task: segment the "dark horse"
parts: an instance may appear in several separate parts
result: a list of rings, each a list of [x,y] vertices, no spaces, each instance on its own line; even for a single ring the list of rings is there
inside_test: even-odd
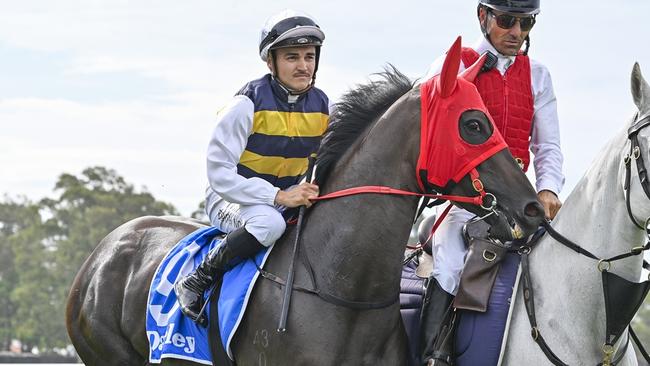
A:
[[[66,312],[68,333],[85,365],[147,365],[149,347],[145,326],[147,293],[155,270],[172,245],[202,225],[191,220],[175,217],[143,217],[125,223],[102,240],[81,268],[72,285]],[[262,278],[255,286],[251,302],[232,343],[237,365],[392,365],[407,365],[408,345],[397,302],[379,309],[357,310],[327,302],[312,294],[294,292],[286,333],[276,333],[284,288]],[[307,214],[303,227],[301,250],[311,259],[316,283],[321,292],[351,301],[380,302],[395,298],[399,291],[402,258],[419,199],[409,196],[362,194],[317,203]],[[419,191],[415,173],[420,149],[421,100],[419,86],[415,86],[402,74],[393,69],[382,73],[383,78],[348,92],[338,105],[320,152],[317,179],[323,193],[364,185],[383,185],[410,191]],[[498,214],[488,218],[496,237],[509,240],[514,224],[525,234],[531,234],[543,218],[543,210],[537,201],[535,192],[507,149],[502,149],[476,167],[486,191],[496,196]],[[450,134],[449,139],[462,139],[469,144],[487,140],[494,129],[488,117],[479,112],[479,117],[455,121],[461,133]],[[458,90],[472,85],[457,75],[461,40],[457,40],[448,57],[436,90],[446,90],[452,99]],[[290,261],[295,229],[290,227],[274,248],[265,269],[284,278]],[[439,189],[446,193],[467,196],[476,196],[470,177],[466,176]],[[299,261],[296,270],[296,285],[311,287],[307,270]],[[477,214],[487,214],[479,205],[459,204]],[[190,365],[189,361],[164,359],[163,364]],[[462,106],[463,100],[453,101]]]

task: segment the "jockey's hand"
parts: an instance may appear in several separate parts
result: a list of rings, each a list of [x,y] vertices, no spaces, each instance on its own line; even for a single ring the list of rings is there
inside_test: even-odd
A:
[[[303,206],[310,207],[313,203],[309,200],[318,197],[319,191],[319,186],[305,182],[284,191],[279,190],[275,198],[275,204],[287,207],[289,208]]]
[[[545,211],[545,217],[548,219],[553,219],[556,215],[562,205],[562,203],[558,198],[556,194],[551,191],[547,190],[543,190],[538,193],[538,199],[543,206]]]

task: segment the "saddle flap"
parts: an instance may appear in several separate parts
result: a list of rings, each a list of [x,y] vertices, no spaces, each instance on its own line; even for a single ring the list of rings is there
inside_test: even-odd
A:
[[[629,281],[617,275],[606,271],[602,271],[603,288],[605,296],[606,320],[606,343],[613,345],[629,325],[650,290],[650,281],[646,281],[639,283]]]

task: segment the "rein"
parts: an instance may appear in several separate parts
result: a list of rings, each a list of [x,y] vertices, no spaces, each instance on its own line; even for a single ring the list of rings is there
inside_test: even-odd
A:
[[[385,186],[362,186],[344,189],[327,194],[313,199],[316,202],[332,199],[362,194],[376,194],[409,196],[413,196],[468,203],[477,205],[491,213],[495,212],[497,200],[493,194],[485,192],[483,184],[480,179],[478,171],[474,168],[469,173],[472,180],[472,185],[478,196],[463,196],[413,192],[393,188]],[[307,288],[299,286],[290,286],[294,290],[315,295],[327,302],[335,305],[357,310],[364,310],[379,309],[387,307],[399,301],[399,293],[387,300],[376,302],[367,302],[346,300],[335,295],[322,292],[318,288],[313,268],[306,252],[300,250],[300,256],[304,266],[307,270],[311,284],[311,288]],[[262,277],[272,281],[282,286],[287,286],[287,281],[263,269],[258,266],[257,269]],[[485,197],[490,197],[490,201],[489,206],[485,206]],[[300,235],[299,231],[296,235]]]

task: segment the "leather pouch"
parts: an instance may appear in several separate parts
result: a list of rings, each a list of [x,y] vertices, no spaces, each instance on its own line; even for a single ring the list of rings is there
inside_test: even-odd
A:
[[[464,268],[461,276],[459,289],[453,304],[457,309],[463,309],[481,312],[486,312],[491,292],[495,282],[501,262],[504,258],[507,252],[507,247],[503,245],[487,239],[479,238],[470,238],[470,245]]]

